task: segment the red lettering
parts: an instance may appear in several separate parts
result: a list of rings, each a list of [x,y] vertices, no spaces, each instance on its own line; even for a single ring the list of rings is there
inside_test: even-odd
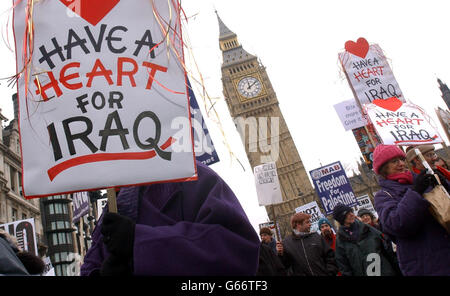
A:
[[[86,74],[86,78],[87,76],[89,79],[87,85],[87,87],[91,87],[93,78],[100,76],[104,76],[110,86],[111,84],[112,86],[113,82],[110,76],[112,75],[112,71],[105,68],[101,62],[100,59],[97,59],[94,66],[93,67],[92,71]],[[97,71],[97,69],[100,69],[100,71]]]
[[[384,120],[380,121],[376,121],[376,124],[380,126],[381,127],[383,127],[383,124],[388,125],[388,123]]]
[[[117,84],[118,86],[122,86],[122,77],[124,76],[128,76],[133,87],[136,87],[136,83],[134,77],[134,76],[138,71],[138,66],[135,60],[130,58],[120,57],[122,58],[118,58],[118,65]],[[129,71],[124,71],[123,68],[123,64],[125,63],[130,63],[133,65],[133,69]]]
[[[404,124],[405,124],[405,122],[399,118],[398,118],[396,123],[399,124],[399,123]]]
[[[151,89],[155,74],[158,71],[166,72],[168,68],[161,66],[148,62],[143,62],[143,66],[147,67],[151,69],[149,74],[149,78],[147,84],[146,89]]]
[[[45,73],[47,73],[50,80],[49,84],[43,85],[40,84],[40,80],[36,79],[35,78],[34,82],[37,88],[36,93],[37,94],[41,94],[42,97],[45,102],[49,99],[45,91],[49,89],[53,88],[57,97],[59,97],[63,94],[58,84],[58,82],[51,71],[49,71]]]
[[[60,82],[67,88],[73,90],[79,89],[83,87],[83,85],[80,81],[80,83],[70,84],[69,81],[76,78],[80,78],[79,73],[75,73],[68,75],[66,75],[66,71],[70,68],[78,68],[80,67],[80,63],[73,62],[68,64],[63,67],[60,73]]]

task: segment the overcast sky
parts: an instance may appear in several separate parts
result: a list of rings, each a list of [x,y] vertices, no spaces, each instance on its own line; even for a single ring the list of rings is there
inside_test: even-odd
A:
[[[259,207],[252,172],[240,139],[232,121],[223,97],[221,75],[222,54],[219,48],[219,32],[215,8],[229,29],[236,33],[245,50],[258,57],[266,68],[279,101],[279,105],[307,171],[339,160],[350,169],[354,168],[361,154],[352,133],[344,130],[333,105],[352,98],[352,93],[341,72],[338,60],[338,53],[343,51],[345,42],[364,37],[371,43],[379,44],[388,58],[395,77],[406,99],[424,108],[434,121],[445,141],[449,144],[435,114],[435,107],[447,108],[438,89],[437,77],[450,84],[450,45],[448,19],[450,12],[447,1],[328,1],[210,0],[183,0],[182,5],[189,20],[184,32],[189,39],[193,54],[204,78],[205,86],[210,96],[217,99],[215,106],[220,115],[227,142],[244,167],[230,157],[219,128],[213,121],[205,119],[222,162],[210,166],[220,174],[235,192],[255,229],[268,219],[264,207]],[[1,62],[0,77],[12,76],[15,71],[14,55],[3,42],[0,46]],[[0,86],[2,114],[12,120],[13,114],[11,96],[16,90],[7,87],[3,79]],[[11,1],[0,1],[0,11],[6,11]],[[1,15],[2,32],[6,27],[6,15]],[[202,108],[202,97],[196,92],[199,103]]]

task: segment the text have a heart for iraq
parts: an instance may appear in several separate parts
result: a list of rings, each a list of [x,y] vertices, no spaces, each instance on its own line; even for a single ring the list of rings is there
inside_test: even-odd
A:
[[[136,40],[131,46],[123,41],[123,37],[129,30],[124,26],[113,26],[109,28],[106,24],[101,24],[98,34],[94,34],[89,26],[85,26],[83,32],[77,32],[73,29],[68,29],[67,41],[64,45],[54,37],[50,39],[49,45],[38,47],[37,59],[40,64],[46,64],[51,70],[40,74],[39,78],[34,79],[36,94],[41,95],[44,102],[53,99],[57,99],[67,92],[82,89],[91,90],[92,94],[76,95],[76,106],[83,115],[90,110],[101,110],[105,107],[111,109],[122,109],[124,96],[122,92],[110,89],[108,94],[104,94],[95,88],[96,83],[105,82],[110,86],[130,88],[139,87],[146,90],[151,90],[153,83],[158,72],[167,72],[167,68],[144,60],[140,66],[136,60],[140,54],[155,60],[155,50],[158,45],[154,42],[150,30],[143,30],[142,37]],[[112,136],[119,136],[124,150],[130,149],[126,136],[130,131],[123,127],[118,111],[116,110],[108,115],[103,129],[98,133],[101,138],[101,144],[98,148],[89,137],[93,129],[92,120],[86,116],[75,116],[62,121],[63,128],[70,155],[76,155],[74,140],[79,139],[95,154],[98,150],[106,151],[108,138]],[[157,146],[161,132],[161,124],[157,115],[151,111],[143,111],[136,119],[133,129],[133,137],[138,147],[144,150],[156,149],[159,156],[170,160]],[[117,55],[116,68],[111,69],[106,68],[100,57],[95,60],[83,59],[93,64],[87,67],[76,61],[72,61],[74,50],[88,55],[95,52],[100,53],[107,51],[107,56]],[[139,139],[137,131],[141,121],[145,118],[150,118],[155,123],[156,135],[149,144]],[[47,127],[53,149],[54,159],[56,161],[64,157],[56,131],[54,123],[50,123]],[[74,122],[83,123],[86,127],[86,131],[73,134],[69,125]],[[139,71],[146,71],[148,76],[145,85],[136,85],[140,81],[134,77],[139,75]],[[77,71],[81,66],[92,69],[83,77]],[[59,73],[55,73],[56,64],[63,64]],[[112,128],[113,124],[117,128]]]

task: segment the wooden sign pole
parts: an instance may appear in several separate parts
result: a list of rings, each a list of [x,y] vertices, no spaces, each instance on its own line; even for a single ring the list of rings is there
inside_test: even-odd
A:
[[[275,231],[276,239],[279,243],[281,241],[279,235],[278,231],[278,227],[277,220],[275,214],[274,205],[271,205],[272,215],[273,215],[273,219],[275,226]]]
[[[347,81],[352,92],[355,100],[357,104],[360,109],[362,115],[364,116],[365,114],[360,101],[359,100],[357,95],[353,87],[350,82],[349,78],[344,66],[341,60],[341,65]],[[365,130],[369,138],[369,140],[374,148],[376,147],[376,144],[369,131],[367,127],[367,125],[364,125]]]
[[[116,192],[114,187],[110,188],[107,188],[108,209],[108,211],[111,213],[117,213],[117,207],[116,196]]]

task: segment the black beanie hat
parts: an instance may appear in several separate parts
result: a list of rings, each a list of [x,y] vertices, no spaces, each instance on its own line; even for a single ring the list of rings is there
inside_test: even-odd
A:
[[[333,218],[337,221],[342,225],[344,224],[344,221],[346,216],[349,212],[353,212],[353,209],[350,207],[343,204],[339,204],[335,206],[333,210]]]

